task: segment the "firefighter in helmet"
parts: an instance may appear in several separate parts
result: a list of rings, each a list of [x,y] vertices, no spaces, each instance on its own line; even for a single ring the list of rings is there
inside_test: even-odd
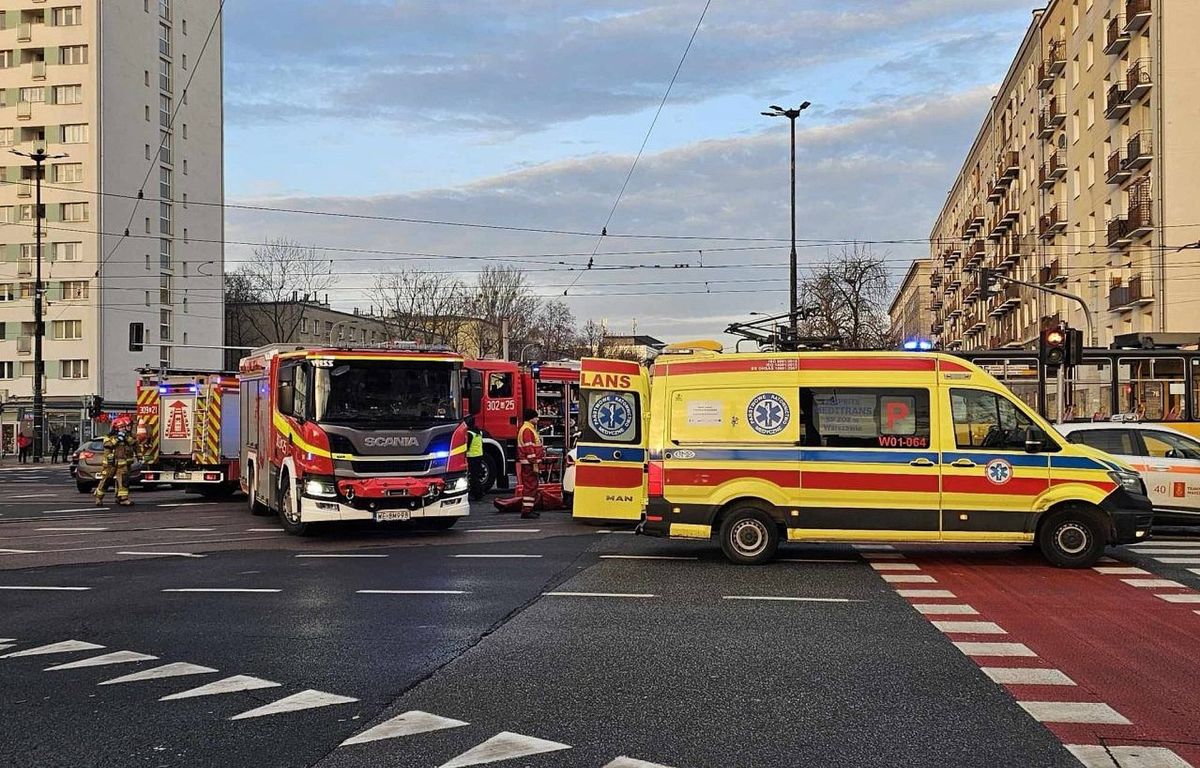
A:
[[[97,477],[97,485],[95,490],[96,506],[103,505],[108,480],[113,479],[115,483],[115,491],[117,503],[123,506],[129,506],[133,504],[129,497],[129,474],[138,454],[138,444],[132,431],[132,421],[128,415],[119,415],[112,421],[110,433],[103,438],[103,459],[102,468]]]
[[[518,464],[517,469],[518,493],[522,500],[521,518],[535,518],[540,516],[534,509],[539,493],[539,465],[544,457],[544,448],[538,428],[539,422],[539,413],[533,409],[526,409],[523,414],[524,422],[518,431],[517,444],[517,454]]]

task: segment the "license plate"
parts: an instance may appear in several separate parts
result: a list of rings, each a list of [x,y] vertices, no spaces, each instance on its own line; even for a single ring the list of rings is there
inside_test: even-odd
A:
[[[191,480],[191,472],[175,472],[172,479],[181,480]]]
[[[406,521],[410,519],[411,515],[411,511],[404,509],[396,510],[383,510],[376,512],[376,522],[402,521]]]

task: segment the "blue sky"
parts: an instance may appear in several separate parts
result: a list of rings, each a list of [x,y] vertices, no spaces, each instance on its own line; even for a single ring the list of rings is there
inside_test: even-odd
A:
[[[596,232],[603,223],[701,10],[703,0],[512,0],[497,2],[228,0],[225,20],[226,198],[292,207]],[[1009,0],[714,0],[610,228],[610,232],[742,237],[787,236],[787,125],[758,115],[767,104],[811,101],[798,141],[801,238],[874,240],[925,236],[1030,19],[1031,4]],[[786,246],[739,252],[718,251],[723,242],[608,238],[597,262],[627,270],[584,274],[567,299],[578,318],[605,318],[614,331],[640,330],[669,339],[717,334],[730,319],[782,307],[786,292]],[[345,224],[319,217],[231,212],[226,236],[247,242],[284,234],[311,245],[481,256],[590,253],[596,239],[397,224]],[[335,304],[366,306],[364,290],[379,269],[409,267],[452,269],[457,262],[442,260],[383,261],[330,253],[343,276],[331,296]],[[554,296],[579,273],[530,273],[544,295]],[[892,245],[886,254],[898,273],[921,246]],[[715,270],[663,273],[665,264],[701,262]],[[615,251],[680,250],[677,254],[607,255]],[[825,256],[823,246],[803,249],[805,262]],[[245,256],[244,248],[230,246],[231,262]],[[587,256],[563,256],[568,265]]]

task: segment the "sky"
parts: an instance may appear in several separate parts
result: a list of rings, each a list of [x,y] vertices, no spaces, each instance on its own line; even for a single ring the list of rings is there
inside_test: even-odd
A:
[[[789,225],[788,121],[761,116],[767,105],[813,104],[797,122],[797,231],[801,274],[849,241],[865,241],[900,278],[928,234],[1036,6],[1021,0],[712,0],[638,163],[629,171],[702,11],[705,0],[226,0],[224,24],[226,203],[342,214],[337,216],[231,209],[227,212],[227,269],[247,258],[251,243],[282,236],[323,250],[340,277],[329,298],[338,308],[369,307],[368,289],[379,272],[402,268],[456,272],[469,283],[486,263],[524,268],[538,295],[565,300],[579,320],[604,321],[612,334],[642,333],[668,341],[718,337],[729,322],[786,311]]]

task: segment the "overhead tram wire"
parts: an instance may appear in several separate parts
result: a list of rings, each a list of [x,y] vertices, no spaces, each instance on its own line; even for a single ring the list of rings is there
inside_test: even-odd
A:
[[[139,204],[144,198],[144,191],[156,165],[159,161],[168,134],[164,131],[157,150],[150,158],[145,176],[136,196],[132,196],[135,200],[128,220],[123,233],[106,256],[98,264],[94,277],[99,278],[102,269],[129,235],[138,211]],[[193,78],[200,69],[213,34],[220,21],[225,0],[221,0],[207,34],[180,95],[176,102],[166,127],[167,131],[172,130],[177,116],[182,107]]]
[[[607,233],[607,229],[627,188],[638,163],[647,145],[651,135],[701,26],[712,0],[706,0],[704,6],[683,52],[657,108],[637,153],[629,168],[622,185],[609,211],[588,262],[588,268],[590,268],[602,242]],[[582,271],[571,284],[564,290],[562,295],[566,296],[570,290],[583,276]]]

